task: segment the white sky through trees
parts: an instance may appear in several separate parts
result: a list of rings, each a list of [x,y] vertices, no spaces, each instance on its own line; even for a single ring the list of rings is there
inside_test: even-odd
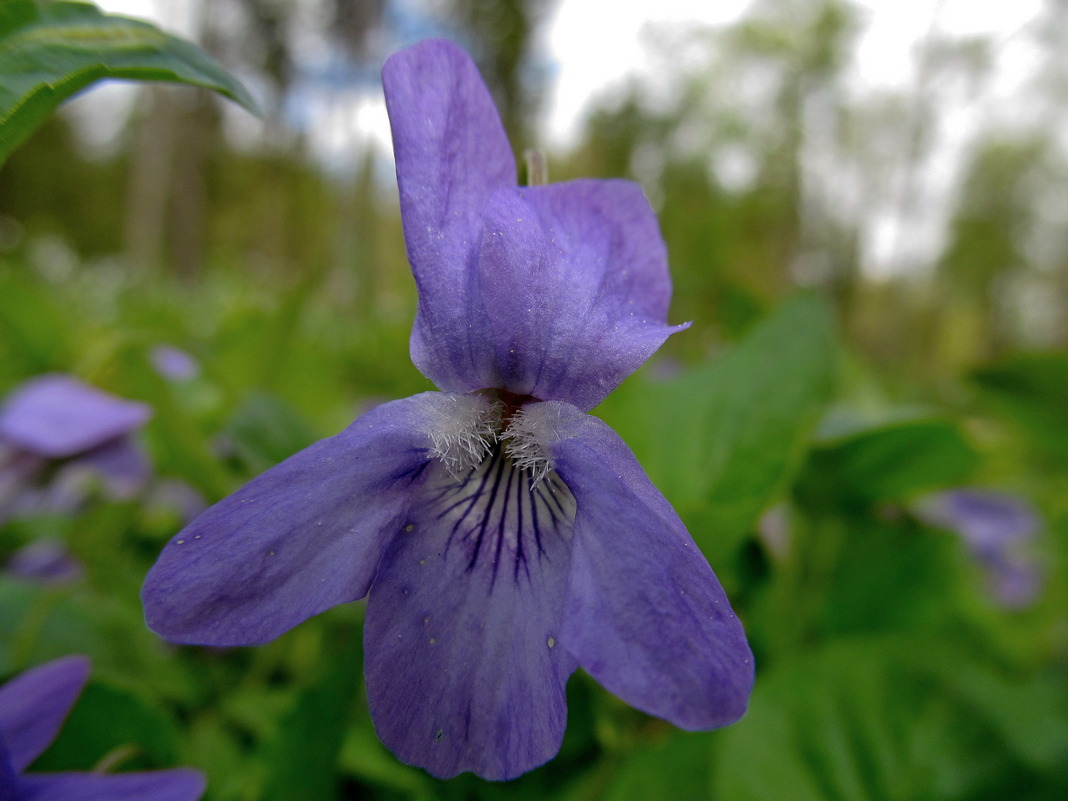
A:
[[[999,124],[1011,125],[1028,103],[1023,88],[1040,67],[1035,27],[1046,5],[1042,0],[979,3],[974,0],[853,0],[860,24],[851,61],[843,69],[843,84],[852,103],[884,90],[915,98],[914,113],[936,114],[932,129],[934,159],[908,161],[914,154],[892,154],[901,162],[885,202],[863,211],[861,263],[870,275],[891,274],[928,265],[941,245],[946,219],[970,152],[981,132]],[[586,113],[597,104],[611,105],[613,96],[635,80],[643,83],[647,99],[669,89],[673,73],[683,74],[688,67],[683,52],[667,66],[653,44],[659,31],[684,31],[734,23],[755,7],[791,9],[791,0],[688,0],[626,1],[610,4],[597,0],[560,0],[539,31],[534,46],[538,69],[547,82],[540,134],[548,148],[567,148],[579,141]],[[349,87],[321,76],[330,72],[320,53],[296,53],[298,79],[285,107],[288,121],[303,131],[309,152],[329,169],[353,170],[369,146],[390,152],[388,123],[378,83],[366,71]],[[989,40],[991,62],[980,92],[971,94],[926,80],[920,56],[922,42],[937,38],[959,41],[980,37]],[[174,34],[195,38],[206,0],[98,0],[104,10],[151,19]],[[74,110],[86,127],[89,140],[114,138],[121,114],[114,111],[133,90],[111,87]],[[814,130],[805,168],[819,177],[831,170],[847,173],[833,147],[822,147]],[[834,213],[834,206],[846,211],[866,194],[864,187],[830,188],[816,200]],[[228,133],[255,142],[262,124],[237,109],[227,111]],[[396,0],[402,16],[433,18],[442,11],[432,0]],[[303,0],[305,8],[314,8],[315,0]],[[830,184],[848,184],[848,175]],[[111,112],[93,111],[110,105]]]

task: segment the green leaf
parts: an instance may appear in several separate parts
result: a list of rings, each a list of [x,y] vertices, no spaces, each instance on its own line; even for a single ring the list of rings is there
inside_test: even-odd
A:
[[[1024,431],[1038,450],[1057,459],[1063,464],[1068,464],[1068,354],[1060,352],[1015,355],[976,371],[970,376],[980,392],[980,399],[989,403],[994,410],[1004,415]]]
[[[805,293],[792,298],[758,326],[723,357],[672,380],[626,384],[599,411],[631,446],[656,484],[692,526],[695,538],[704,550],[725,552],[736,546],[761,513],[787,483],[804,452],[809,434],[831,395],[836,363],[836,345],[830,311],[818,295]]]
[[[348,641],[336,642],[322,676],[316,684],[302,691],[293,707],[281,720],[276,736],[264,743],[262,756],[270,774],[262,798],[266,801],[300,798],[309,801],[331,801],[337,797],[338,767],[343,740],[351,719],[356,694],[359,687],[360,641],[354,631],[346,633]]]
[[[603,797],[607,801],[646,801],[650,799],[700,799],[706,795],[704,791],[708,782],[711,733],[670,731],[658,742],[638,748],[626,756]]]
[[[286,459],[316,441],[316,434],[293,408],[279,398],[266,393],[255,392],[247,396],[226,424],[223,433],[228,437],[236,455],[254,472],[261,472]]]
[[[955,423],[937,418],[895,423],[861,432],[821,446],[813,451],[806,467],[805,488],[861,501],[898,500],[923,490],[960,484],[969,480],[979,463],[979,457]]]
[[[65,100],[102,78],[167,81],[206,87],[229,97],[254,113],[258,113],[256,103],[246,89],[214,60],[195,45],[165,33],[147,22],[103,14],[92,4],[68,2],[37,3],[30,0],[8,0],[0,4],[0,163]]]
[[[178,759],[178,732],[174,723],[165,713],[137,694],[124,689],[94,681],[87,686],[65,723],[57,740],[34,766],[34,771],[90,770],[103,760],[115,759],[123,770],[172,767]]]
[[[912,634],[898,638],[847,640],[780,662],[759,677],[746,717],[721,733],[712,769],[715,797],[743,801],[849,799],[853,801],[920,801],[1063,797],[1063,777],[1058,774],[1065,755],[1064,725],[1054,720],[1064,710],[1064,695],[1047,682],[1015,684],[985,664],[983,655],[939,639],[923,640]],[[1056,703],[1052,711],[1029,718],[1044,700]],[[1032,764],[1021,764],[1018,752],[1024,751]],[[959,676],[969,677],[966,689],[959,686]]]

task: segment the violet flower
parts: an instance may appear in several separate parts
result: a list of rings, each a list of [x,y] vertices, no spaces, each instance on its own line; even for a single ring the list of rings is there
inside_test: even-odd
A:
[[[182,768],[152,772],[106,773],[65,772],[36,774],[23,772],[55,739],[88,678],[89,662],[84,657],[73,656],[59,659],[20,674],[0,687],[0,801],[195,801],[201,797],[206,783],[198,771]]]
[[[1039,564],[1025,551],[1025,546],[1037,537],[1040,527],[1040,520],[1034,509],[1023,499],[1005,492],[972,488],[959,488],[938,493],[921,500],[917,505],[917,515],[926,522],[955,532],[984,572],[992,595],[1002,605],[1009,608],[1023,608],[1034,602],[1041,589],[1042,578]]]
[[[46,585],[61,586],[79,581],[84,573],[84,567],[61,542],[51,539],[38,539],[30,542],[14,552],[4,565],[4,571],[11,575]]]
[[[0,410],[0,522],[9,515],[42,511],[72,511],[83,502],[95,480],[108,496],[119,499],[129,498],[144,485],[150,470],[148,460],[131,436],[151,417],[151,409],[144,404],[120,398],[88,385],[73,377],[61,374],[45,374],[24,382],[6,398]]]
[[[149,357],[150,361],[156,373],[169,380],[179,382],[191,381],[199,376],[201,371],[199,362],[185,350],[169,345],[157,345],[150,350]]]
[[[148,576],[143,593],[148,625],[171,641],[222,646],[262,644],[333,605],[366,597],[365,685],[378,736],[399,758],[445,778],[467,770],[494,781],[512,778],[550,759],[560,747],[566,721],[565,681],[579,667],[632,706],[692,731],[724,726],[744,714],[754,667],[745,635],[719,583],[674,510],[651,484],[629,449],[609,427],[587,413],[678,329],[665,323],[670,294],[665,248],[652,212],[638,185],[623,181],[582,181],[518,188],[514,158],[493,103],[469,56],[450,42],[428,41],[390,57],[382,73],[392,127],[406,245],[420,295],[410,352],[417,367],[441,389],[373,408],[341,433],[293,456],[210,509],[171,540]]]

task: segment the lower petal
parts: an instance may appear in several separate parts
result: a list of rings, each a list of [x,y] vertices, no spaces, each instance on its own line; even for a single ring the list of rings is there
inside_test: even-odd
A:
[[[745,634],[712,570],[673,509],[649,481],[629,449],[606,424],[565,403],[545,403],[528,409],[554,438],[547,444],[555,469],[575,496],[577,510],[569,587],[561,640],[583,667],[608,690],[635,707],[689,730],[716,728],[733,722],[744,713],[753,681],[754,664]]]
[[[195,770],[181,768],[164,771],[120,774],[65,773],[26,775],[21,778],[19,801],[196,801],[201,798],[205,788],[205,780],[202,774]]]
[[[404,528],[385,555],[369,596],[365,631],[366,677],[371,712],[380,738],[403,761],[418,765],[443,779],[468,770],[490,780],[510,779],[550,759],[559,750],[566,722],[565,684],[576,662],[557,642],[569,563],[573,499],[558,480],[545,480],[533,487],[529,474],[515,467],[497,446],[489,458],[459,479],[436,463]]]
[[[200,515],[168,544],[146,579],[143,594],[147,622],[154,631],[173,641],[209,645],[253,645],[267,642],[308,618],[338,604],[357,600],[366,594],[384,549],[403,523],[412,495],[428,462],[431,445],[427,429],[448,397],[437,393],[426,393],[376,407],[337,436],[315,444],[271,469]]]

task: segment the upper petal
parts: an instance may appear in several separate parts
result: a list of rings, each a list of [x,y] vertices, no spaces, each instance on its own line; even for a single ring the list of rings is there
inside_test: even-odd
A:
[[[451,400],[441,393],[425,393],[374,408],[336,436],[316,443],[259,476],[242,489],[208,509],[171,540],[148,575],[142,592],[148,626],[173,641],[212,645],[252,645],[267,642],[302,621],[334,605],[362,598],[373,579],[381,554],[405,518],[413,488],[429,458],[430,433]]]
[[[687,729],[707,729],[732,723],[744,713],[753,681],[754,661],[743,630],[712,570],[666,499],[654,488],[625,444],[606,424],[563,403],[545,403],[527,408],[527,415],[537,415],[548,434],[548,447],[554,466],[575,497],[577,511],[568,595],[561,640],[583,667],[607,689],[635,707]]]
[[[151,409],[144,404],[119,398],[88,385],[70,376],[59,374],[46,374],[25,382],[11,394],[0,411],[0,438],[30,452],[51,458],[66,458],[102,444],[116,437],[129,433],[143,425],[151,415]]]
[[[90,669],[89,660],[81,656],[70,656],[55,660],[24,672],[0,687],[0,739],[6,744],[11,765],[16,772],[21,772],[49,746],[58,734],[66,717],[86,683]]]
[[[478,292],[477,263],[481,234],[480,211],[494,189],[516,185],[515,160],[495,106],[471,58],[459,47],[443,40],[428,40],[389,57],[383,68],[383,83],[392,132],[403,225],[408,254],[419,291],[419,306],[412,337],[412,358],[417,367],[442,390],[466,391],[495,385],[485,319]]]
[[[444,779],[468,770],[490,780],[510,779],[547,761],[559,751],[566,722],[565,683],[577,663],[557,642],[568,573],[573,501],[559,481],[545,480],[532,489],[529,477],[503,456],[499,447],[478,467],[459,480],[436,463],[405,526],[385,556],[369,595],[365,630],[366,678],[370,709],[379,737],[400,758]]]
[[[198,801],[205,790],[205,778],[199,771],[183,768],[178,769],[149,772],[110,774],[82,773],[29,774],[22,777],[19,801]]]
[[[544,400],[564,400],[587,411],[605,398],[621,381],[649,358],[670,334],[686,326],[668,327],[666,317],[671,291],[665,247],[654,215],[639,185],[621,180],[583,180],[561,184],[503,190],[495,193],[483,212],[484,225],[479,270],[481,293],[492,328],[494,351],[503,387],[519,395],[529,395]]]

